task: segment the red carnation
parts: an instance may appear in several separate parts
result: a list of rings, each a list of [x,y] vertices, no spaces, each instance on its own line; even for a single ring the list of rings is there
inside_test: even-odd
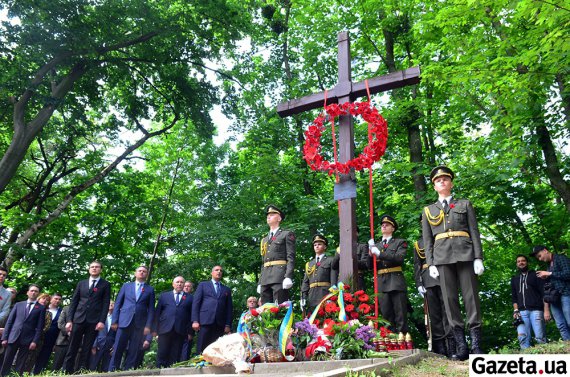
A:
[[[367,302],[369,300],[369,296],[366,294],[362,294],[364,295],[359,296],[359,298],[358,298],[360,302]]]
[[[456,204],[452,203],[448,206],[452,209],[456,206],[454,205]]]
[[[260,314],[259,313],[257,310],[253,309],[251,309],[250,312],[252,316],[256,317]]]
[[[318,315],[322,317],[323,316],[326,314],[324,309],[321,307],[318,311]]]
[[[279,308],[277,307],[271,307],[270,310],[273,314],[274,312],[274,314],[279,312]]]
[[[364,290],[359,290],[355,292],[354,295],[354,296],[358,296],[366,293],[365,292]]]
[[[325,311],[328,313],[334,313],[340,310],[338,306],[334,303],[327,303],[325,306]]]
[[[351,312],[350,315],[352,319],[358,319],[359,317],[359,316],[358,312]]]
[[[346,312],[350,312],[354,311],[355,308],[354,305],[350,304],[345,307]]]
[[[333,296],[328,299],[331,301],[337,301],[338,297],[337,296]]]
[[[364,314],[368,314],[369,313],[371,309],[370,305],[364,303],[360,305],[359,306],[358,310]]]
[[[93,292],[97,292],[98,290],[98,289],[96,286],[94,289],[93,287]]]
[[[352,302],[353,300],[353,298],[351,294],[349,293],[344,293],[343,296],[345,302]]]

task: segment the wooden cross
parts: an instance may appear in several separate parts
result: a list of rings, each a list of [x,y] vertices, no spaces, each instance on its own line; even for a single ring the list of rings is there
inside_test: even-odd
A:
[[[340,264],[339,281],[347,282],[352,278],[352,287],[357,287],[357,260],[356,253],[357,243],[355,205],[355,198],[339,200],[340,232],[340,250],[352,250],[352,254],[344,252],[340,254]],[[352,102],[358,98],[367,95],[366,85],[364,81],[353,83],[351,79],[351,68],[350,43],[348,31],[338,33],[338,83],[333,89],[327,92],[327,104]],[[395,72],[368,80],[370,95],[389,90],[419,83],[420,79],[420,71],[418,67],[414,67],[401,71]],[[277,108],[278,113],[282,118],[324,106],[325,92],[321,92],[279,104]],[[354,129],[351,115],[339,116],[339,161],[344,163],[354,157]],[[350,175],[341,175],[340,183],[351,180]]]

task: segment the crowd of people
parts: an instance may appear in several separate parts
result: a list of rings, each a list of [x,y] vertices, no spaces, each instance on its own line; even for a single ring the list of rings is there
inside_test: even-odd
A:
[[[3,355],[0,374],[40,373],[46,369],[53,354],[51,369],[71,374],[81,370],[104,371],[126,370],[140,367],[153,339],[158,343],[156,362],[158,368],[168,367],[179,361],[188,360],[196,337],[196,352],[200,353],[221,336],[231,332],[233,306],[231,289],[222,284],[223,268],[217,265],[212,268],[210,280],[200,282],[195,291],[192,283],[179,275],[172,280],[172,289],[157,295],[153,287],[147,283],[148,268],[142,264],[135,269],[133,282],[124,283],[113,302],[110,283],[101,277],[103,266],[98,260],[89,264],[89,278],[78,282],[69,305],[61,309],[62,294],[42,294],[39,286],[32,284],[28,287],[27,300],[11,305],[17,292],[3,286],[8,272],[0,266],[0,327]],[[446,166],[438,166],[431,171],[430,178],[439,200],[423,209],[420,219],[422,237],[413,244],[415,283],[429,317],[429,338],[433,351],[456,360],[466,360],[470,353],[482,353],[481,342],[482,319],[479,297],[478,276],[484,272],[482,247],[474,208],[468,200],[455,198],[451,195],[455,173]],[[531,331],[537,344],[546,342],[544,322],[554,318],[563,340],[570,340],[570,259],[565,256],[553,254],[544,245],[534,247],[531,255],[548,264],[548,270],[535,272],[528,269],[528,258],[522,254],[516,258],[518,273],[511,281],[514,312],[513,317],[522,349],[531,346]],[[395,236],[399,225],[393,216],[385,214],[380,216],[381,243],[372,239],[366,244],[357,244],[358,289],[364,289],[364,275],[376,269],[378,277],[380,315],[388,321],[393,332],[408,332],[407,312],[409,306],[406,283],[402,268],[408,245],[406,241]],[[262,260],[258,291],[260,298],[248,297],[247,309],[266,303],[282,303],[290,299],[295,263],[295,233],[280,226],[286,215],[276,205],[269,205],[264,209],[269,231],[261,240],[260,251]],[[329,242],[323,234],[316,234],[312,241],[315,256],[305,264],[305,272],[301,288],[301,307],[307,316],[338,281],[340,249],[332,256],[326,255]],[[471,346],[469,350],[465,334],[466,323],[470,334]],[[465,305],[466,319],[462,317],[461,302]]]

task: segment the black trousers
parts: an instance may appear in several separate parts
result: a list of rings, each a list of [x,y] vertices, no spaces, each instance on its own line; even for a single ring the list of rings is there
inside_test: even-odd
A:
[[[451,331],[445,310],[445,308],[442,293],[440,286],[436,286],[434,287],[426,288],[426,292],[425,297],[427,301],[432,336],[432,340],[441,340],[446,338],[451,335]]]
[[[382,292],[380,298],[380,309],[382,317],[391,323],[394,332],[398,333],[401,332],[405,334],[408,332],[407,317],[407,300],[405,292],[397,291],[392,291],[390,292]]]
[[[6,349],[4,353],[4,359],[2,364],[1,373],[0,371],[1,376],[6,376],[10,374],[12,369],[12,365],[17,352],[16,362],[13,370],[20,375],[24,372],[25,365],[29,351],[29,347],[30,343],[22,344],[18,340],[12,344],[8,344]]]
[[[97,324],[95,323],[90,323],[85,322],[81,323],[73,323],[68,350],[64,362],[64,368],[65,372],[70,374],[75,372],[75,362],[79,349],[82,349],[80,351],[77,370],[83,369],[87,370],[90,353],[92,346],[97,335],[95,328]]]
[[[214,342],[220,337],[224,335],[224,330],[225,326],[220,326],[216,324],[210,325],[201,325],[200,330],[198,334],[197,349],[198,354],[202,353],[205,348],[209,345]]]
[[[280,304],[284,302],[289,300],[289,290],[284,290],[282,287],[282,283],[277,283],[275,284],[261,285],[261,300],[262,304],[269,303],[276,303]]]
[[[181,335],[174,331],[171,331],[163,334],[159,334],[158,341],[157,360],[156,362],[157,368],[165,368],[170,366],[174,363],[180,361],[180,357],[183,343],[187,338],[186,334]]]

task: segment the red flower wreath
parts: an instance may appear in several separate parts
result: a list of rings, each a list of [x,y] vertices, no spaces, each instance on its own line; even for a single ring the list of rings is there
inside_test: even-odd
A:
[[[335,171],[342,174],[348,174],[351,168],[358,170],[369,168],[384,155],[386,148],[388,134],[387,127],[387,123],[379,113],[377,109],[371,106],[369,102],[358,102],[350,103],[348,102],[343,104],[332,104],[325,107],[325,111],[328,115],[331,122],[340,115],[360,115],[371,126],[372,140],[363,150],[359,156],[344,163],[337,162],[331,163],[323,159],[320,140],[325,127],[324,123],[327,117],[323,114],[319,115],[308,128],[305,132],[305,142],[302,155],[312,170],[328,171],[328,175],[332,175]]]

